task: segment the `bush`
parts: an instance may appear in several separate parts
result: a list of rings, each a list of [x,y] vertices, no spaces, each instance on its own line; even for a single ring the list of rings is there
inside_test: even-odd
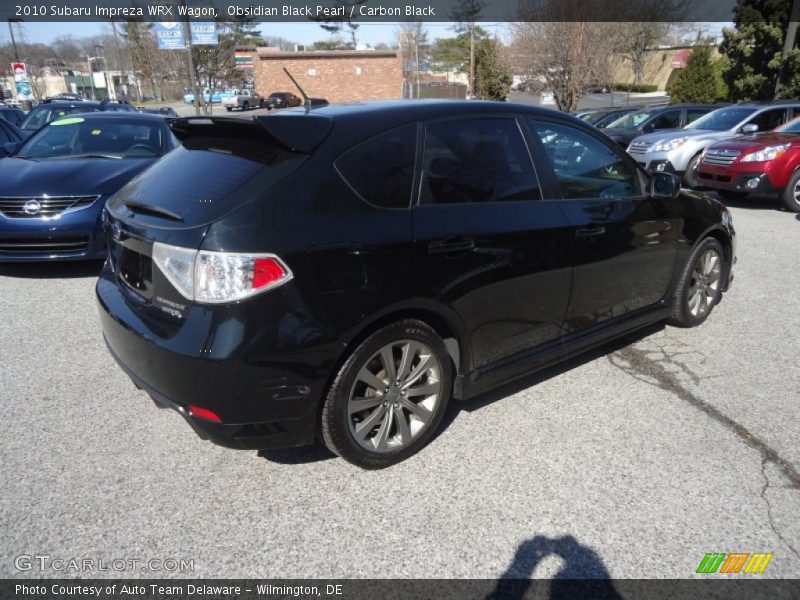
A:
[[[640,85],[624,83],[614,83],[611,88],[615,91],[619,91],[637,93],[649,93],[658,91],[658,86],[650,84],[644,85]]]

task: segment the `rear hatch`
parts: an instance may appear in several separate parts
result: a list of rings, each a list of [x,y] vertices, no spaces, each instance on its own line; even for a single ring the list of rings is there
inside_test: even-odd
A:
[[[192,250],[199,249],[211,223],[246,203],[269,201],[268,190],[300,166],[329,133],[331,125],[330,119],[307,116],[308,122],[278,117],[261,120],[192,118],[176,120],[170,126],[183,145],[168,154],[118,192],[107,204],[105,219],[108,233],[109,262],[117,284],[141,311],[182,320],[189,307],[187,298],[182,296],[153,262],[153,243],[159,242]],[[297,123],[293,129],[288,122]]]

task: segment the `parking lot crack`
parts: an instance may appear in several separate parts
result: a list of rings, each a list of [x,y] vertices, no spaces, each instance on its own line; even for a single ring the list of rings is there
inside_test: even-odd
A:
[[[775,523],[772,510],[772,505],[766,493],[770,486],[770,481],[766,471],[766,466],[769,461],[766,457],[762,457],[761,468],[761,472],[764,479],[764,483],[760,495],[767,507],[768,522],[775,535],[784,543],[799,560],[800,558],[800,554],[797,550],[782,534],[778,529]]]
[[[609,362],[615,367],[632,377],[668,392],[683,400],[732,432],[749,446],[758,451],[762,457],[761,470],[766,484],[762,487],[760,496],[766,504],[769,525],[781,541],[800,559],[800,554],[784,537],[779,531],[774,521],[771,504],[768,499],[766,493],[771,484],[766,473],[766,466],[769,462],[775,465],[788,482],[789,489],[800,490],[800,473],[794,466],[767,443],[755,435],[746,428],[689,390],[680,380],[680,374],[683,374],[696,384],[701,379],[686,365],[674,359],[684,352],[671,352],[665,344],[657,350],[647,350],[629,346],[608,355]]]

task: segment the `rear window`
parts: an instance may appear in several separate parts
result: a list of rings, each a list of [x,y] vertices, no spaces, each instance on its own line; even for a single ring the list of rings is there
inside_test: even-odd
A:
[[[64,107],[48,107],[37,109],[30,113],[27,120],[23,124],[22,128],[26,130],[33,130],[38,129],[44,125],[54,120],[67,115],[72,114],[88,112],[96,112],[98,108],[78,106],[68,106]]]
[[[196,136],[183,139],[182,146],[166,155],[120,190],[108,205],[111,211],[121,210],[126,202],[131,201],[165,209],[182,217],[182,225],[198,225],[212,220],[244,202],[265,196],[265,191],[281,178],[298,167],[306,159],[305,155],[285,151],[263,136],[253,139],[212,136]]]
[[[370,139],[347,151],[336,160],[335,165],[340,174],[355,192],[365,201],[375,206],[396,209],[409,208],[413,181],[417,125],[413,123],[387,132]]]

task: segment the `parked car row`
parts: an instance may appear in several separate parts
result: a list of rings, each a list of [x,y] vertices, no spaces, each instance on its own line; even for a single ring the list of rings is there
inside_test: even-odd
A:
[[[696,189],[711,188],[729,197],[779,198],[787,210],[800,213],[800,156],[794,143],[800,140],[800,123],[793,120],[800,117],[800,100],[768,103],[747,103],[718,107],[693,120],[682,128],[673,128],[640,135],[629,142],[628,151],[640,165],[650,172],[669,172],[681,177],[687,187]],[[634,113],[623,118],[633,118]],[[687,115],[691,109],[684,108]],[[614,131],[608,128],[604,132]]]

